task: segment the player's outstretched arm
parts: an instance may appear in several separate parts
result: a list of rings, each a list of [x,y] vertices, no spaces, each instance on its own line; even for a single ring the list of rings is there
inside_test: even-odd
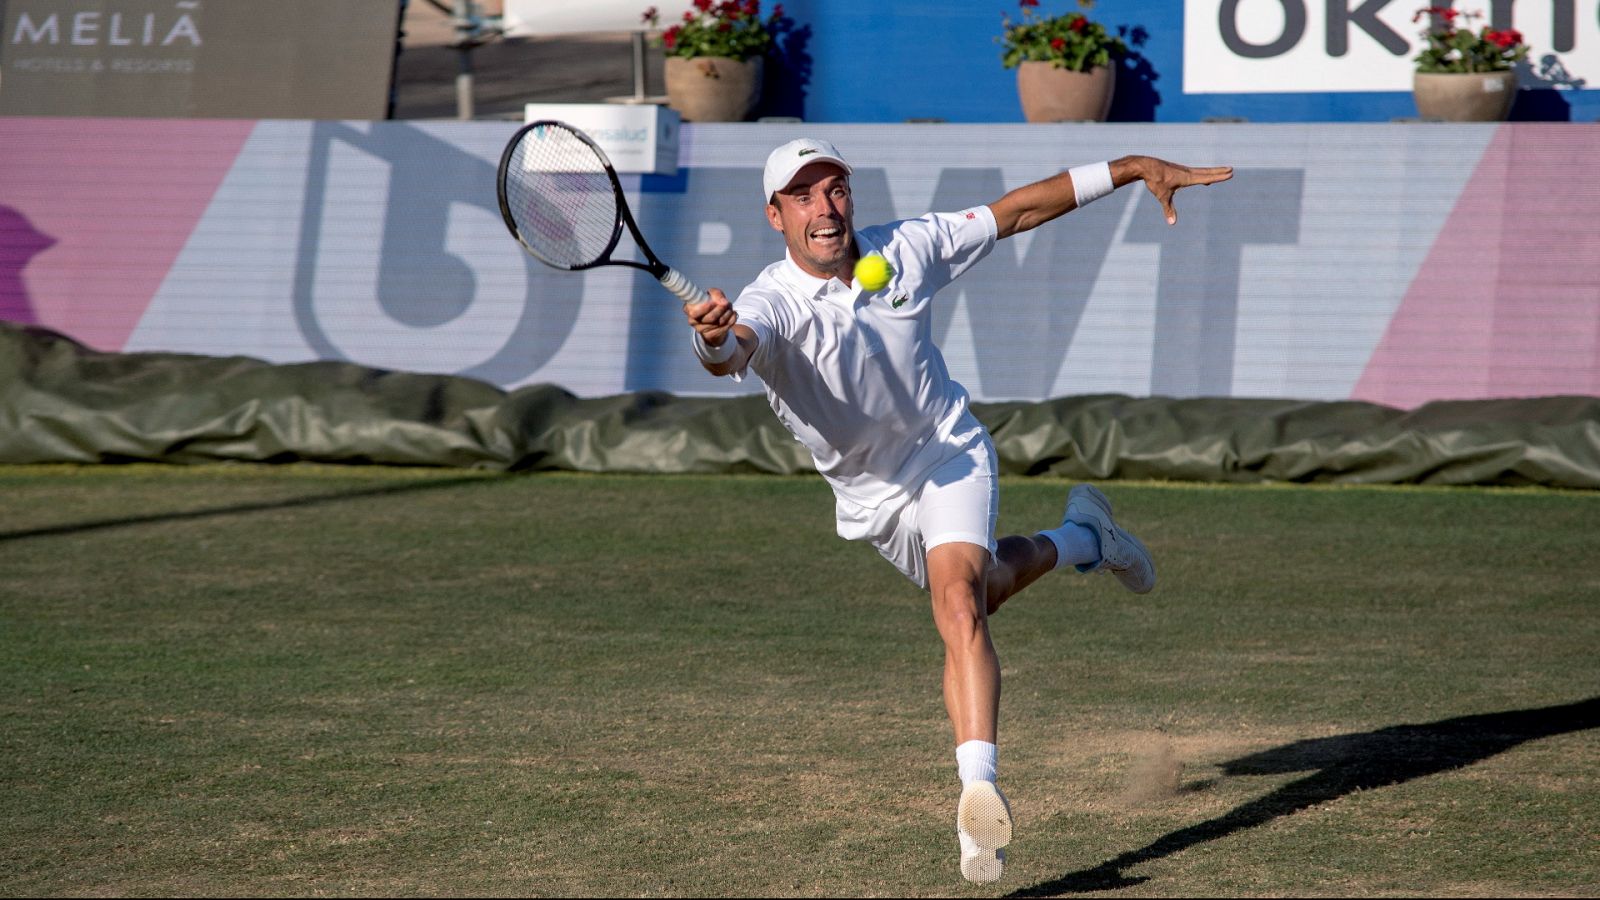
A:
[[[999,238],[1004,238],[1036,227],[1054,219],[1105,193],[1135,181],[1143,181],[1160,203],[1169,224],[1176,224],[1176,214],[1172,201],[1175,191],[1185,187],[1217,183],[1232,178],[1232,167],[1189,167],[1146,156],[1125,156],[1106,165],[1078,167],[1010,192],[990,206],[996,218]],[[1091,183],[1096,179],[1105,179],[1109,168],[1109,182]]]
[[[708,301],[683,307],[685,314],[695,333],[694,350],[704,368],[713,375],[721,376],[741,371],[756,348],[757,337],[750,328],[737,324],[737,314],[723,292],[717,289],[710,289]]]

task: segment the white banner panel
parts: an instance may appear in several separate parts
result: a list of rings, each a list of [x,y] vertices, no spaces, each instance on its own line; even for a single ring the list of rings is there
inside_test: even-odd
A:
[[[1428,20],[1412,22],[1417,11],[1429,4],[1416,0],[1186,0],[1184,7],[1184,93],[1292,93],[1409,91]],[[1522,87],[1568,89],[1600,85],[1600,0],[1487,0],[1480,4],[1441,1],[1436,4],[1483,15],[1473,27],[1516,28],[1531,48],[1527,61],[1518,68]]]
[[[572,33],[645,30],[648,26],[642,23],[642,14],[651,3],[635,0],[504,0],[504,26],[509,36],[539,36]],[[678,14],[679,8],[673,6],[663,14],[670,19]]]

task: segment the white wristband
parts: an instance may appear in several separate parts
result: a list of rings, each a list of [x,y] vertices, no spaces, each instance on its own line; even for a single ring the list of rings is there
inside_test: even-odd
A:
[[[726,362],[734,356],[738,348],[738,342],[736,337],[730,329],[720,346],[712,347],[708,345],[698,331],[693,331],[693,345],[696,356],[706,363],[715,364]]]
[[[1074,189],[1077,206],[1081,208],[1096,200],[1113,192],[1115,188],[1108,161],[1074,167],[1068,170]]]

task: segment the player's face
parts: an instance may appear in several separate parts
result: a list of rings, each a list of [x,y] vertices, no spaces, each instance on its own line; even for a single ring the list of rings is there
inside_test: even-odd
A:
[[[784,235],[788,249],[802,269],[818,277],[838,276],[847,280],[853,262],[853,203],[847,173],[837,165],[827,162],[819,162],[801,169],[787,187],[775,194],[776,203],[766,208],[770,224]]]

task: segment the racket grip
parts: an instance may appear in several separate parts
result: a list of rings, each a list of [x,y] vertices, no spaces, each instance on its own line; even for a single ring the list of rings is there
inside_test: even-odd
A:
[[[687,305],[702,303],[709,299],[709,295],[695,285],[675,269],[668,268],[666,272],[659,279],[661,283]]]

